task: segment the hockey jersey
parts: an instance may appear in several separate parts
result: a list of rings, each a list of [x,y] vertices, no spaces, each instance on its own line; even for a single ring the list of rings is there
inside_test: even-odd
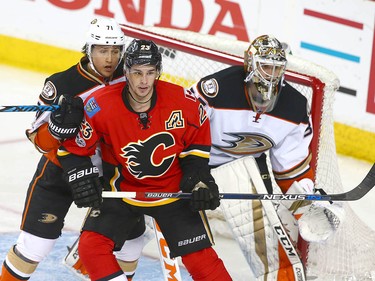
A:
[[[190,92],[179,86],[162,81],[158,81],[155,87],[150,109],[146,112],[138,113],[132,110],[127,98],[125,83],[121,83],[99,90],[88,97],[85,103],[85,119],[80,132],[75,139],[68,140],[63,143],[64,149],[73,154],[84,156],[89,156],[93,154],[97,143],[101,146],[104,173],[104,177],[110,184],[112,190],[130,191],[167,192],[178,192],[182,174],[180,162],[190,158],[204,159],[207,166],[211,143],[208,119],[202,105]],[[196,168],[192,160],[192,169]]]
[[[83,100],[93,92],[108,85],[116,84],[125,80],[123,72],[123,60],[119,65],[111,78],[107,80],[100,79],[89,73],[86,67],[89,61],[86,56],[81,59],[79,63],[66,70],[54,74],[47,78],[38,99],[38,105],[49,105],[57,103],[61,95],[65,95],[80,96]],[[59,141],[53,138],[48,131],[48,122],[51,114],[50,110],[45,112],[37,112],[37,113],[30,129],[26,129],[26,135],[34,144],[39,151],[56,164],[59,165],[59,164],[56,158],[56,153],[60,144]]]
[[[212,146],[209,165],[215,167],[247,155],[259,156],[263,152],[269,152],[270,159],[275,177],[279,184],[288,188],[292,182],[302,176],[314,179],[309,164],[311,157],[309,147],[312,137],[312,124],[307,99],[299,92],[289,84],[285,82],[279,95],[277,104],[272,111],[260,115],[253,111],[244,81],[245,77],[245,72],[242,66],[233,66],[203,78],[190,89],[197,96],[204,106],[210,119],[211,128]]]

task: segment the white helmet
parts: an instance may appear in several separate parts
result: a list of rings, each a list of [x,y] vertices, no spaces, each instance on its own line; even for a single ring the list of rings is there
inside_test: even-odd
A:
[[[110,18],[103,18],[101,19],[95,19],[91,21],[89,29],[87,33],[86,44],[91,45],[125,45],[125,36],[123,32],[118,24],[114,19]]]
[[[269,35],[263,35],[256,38],[245,52],[244,63],[246,74],[245,80],[247,87],[249,96],[253,106],[257,113],[262,113],[271,111],[276,104],[280,92],[283,85],[283,81],[287,63],[287,61],[284,50],[281,43],[274,37]]]
[[[125,51],[125,35],[121,29],[119,25],[114,19],[110,18],[98,18],[91,21],[89,29],[87,33],[85,51],[88,57],[90,62],[90,66],[99,74],[96,70],[93,64],[91,54],[93,44],[94,45],[121,46],[121,55],[119,60],[119,64],[122,59]]]

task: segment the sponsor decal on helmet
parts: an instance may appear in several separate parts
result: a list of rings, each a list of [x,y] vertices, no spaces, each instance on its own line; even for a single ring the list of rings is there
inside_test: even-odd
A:
[[[204,95],[211,98],[215,97],[218,93],[219,89],[219,87],[216,79],[208,79],[210,80],[205,80],[201,82],[201,89]]]
[[[57,95],[56,87],[55,86],[51,81],[47,81],[44,86],[41,95],[41,99],[46,102],[55,100],[55,99]]]

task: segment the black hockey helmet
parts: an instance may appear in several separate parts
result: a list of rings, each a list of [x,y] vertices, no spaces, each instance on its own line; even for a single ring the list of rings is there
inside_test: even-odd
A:
[[[161,72],[162,66],[162,56],[158,49],[158,48],[154,42],[150,40],[146,40],[134,39],[127,48],[125,52],[125,62],[124,67],[130,69],[134,65],[155,65],[158,72]]]

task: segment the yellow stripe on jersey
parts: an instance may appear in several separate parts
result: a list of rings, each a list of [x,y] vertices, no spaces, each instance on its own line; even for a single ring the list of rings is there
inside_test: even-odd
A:
[[[181,199],[176,198],[170,199],[163,199],[152,201],[144,201],[135,199],[123,198],[123,201],[131,205],[141,207],[153,207],[160,206],[172,203]]]
[[[57,154],[57,156],[64,157],[62,156],[66,156],[70,154],[71,153],[65,150],[58,149]]]
[[[199,157],[208,159],[210,155],[209,152],[204,151],[200,150],[190,150],[188,151],[184,151],[179,154],[179,158],[184,158],[188,156],[197,156]]]

